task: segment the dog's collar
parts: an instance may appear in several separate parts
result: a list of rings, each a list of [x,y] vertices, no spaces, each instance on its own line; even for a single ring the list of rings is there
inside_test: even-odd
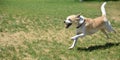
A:
[[[85,19],[80,25],[78,22],[78,26],[75,28],[79,28],[85,23]]]

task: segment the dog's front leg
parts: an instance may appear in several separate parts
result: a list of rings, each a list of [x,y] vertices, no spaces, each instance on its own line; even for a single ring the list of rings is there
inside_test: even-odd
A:
[[[72,44],[69,48],[70,49],[74,48],[75,45],[77,41],[77,40],[78,39],[74,40]]]
[[[86,35],[83,33],[76,35],[71,38],[72,40],[76,40],[80,37],[84,37]]]
[[[70,49],[74,48],[74,47],[76,44],[79,37],[84,37],[85,35],[86,34],[82,33],[81,34],[73,36],[71,39],[74,40],[72,45],[70,45],[72,46],[68,48]]]

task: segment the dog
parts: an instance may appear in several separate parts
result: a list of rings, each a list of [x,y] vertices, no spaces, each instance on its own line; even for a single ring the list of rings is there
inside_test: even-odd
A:
[[[72,45],[68,48],[70,49],[73,49],[75,46],[77,42],[78,38],[81,38],[87,35],[90,35],[95,33],[100,30],[102,32],[108,37],[106,38],[109,38],[108,33],[109,32],[115,32],[115,31],[112,27],[110,21],[109,22],[106,16],[106,13],[105,8],[106,2],[104,2],[101,6],[101,8],[102,16],[98,17],[94,19],[90,18],[87,18],[81,15],[72,15],[68,16],[64,22],[66,26],[66,28],[69,28],[74,22],[77,26],[75,27],[77,28],[76,33],[76,35],[71,38],[73,41]]]

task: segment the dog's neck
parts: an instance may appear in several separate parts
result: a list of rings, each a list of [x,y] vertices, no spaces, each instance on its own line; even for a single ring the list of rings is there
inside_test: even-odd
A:
[[[77,27],[75,28],[79,28],[85,23],[85,19],[81,20],[83,21],[80,20]]]

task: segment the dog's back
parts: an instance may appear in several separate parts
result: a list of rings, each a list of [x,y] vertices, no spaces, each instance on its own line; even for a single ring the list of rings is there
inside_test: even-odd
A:
[[[105,27],[106,23],[104,22],[107,22],[106,13],[104,6],[105,6],[106,2],[104,2],[101,6],[101,8],[102,16],[98,17],[94,19],[89,18],[85,18],[85,21],[86,25],[85,23],[86,29],[86,33],[88,34],[92,34],[98,31],[99,30],[107,28]]]

